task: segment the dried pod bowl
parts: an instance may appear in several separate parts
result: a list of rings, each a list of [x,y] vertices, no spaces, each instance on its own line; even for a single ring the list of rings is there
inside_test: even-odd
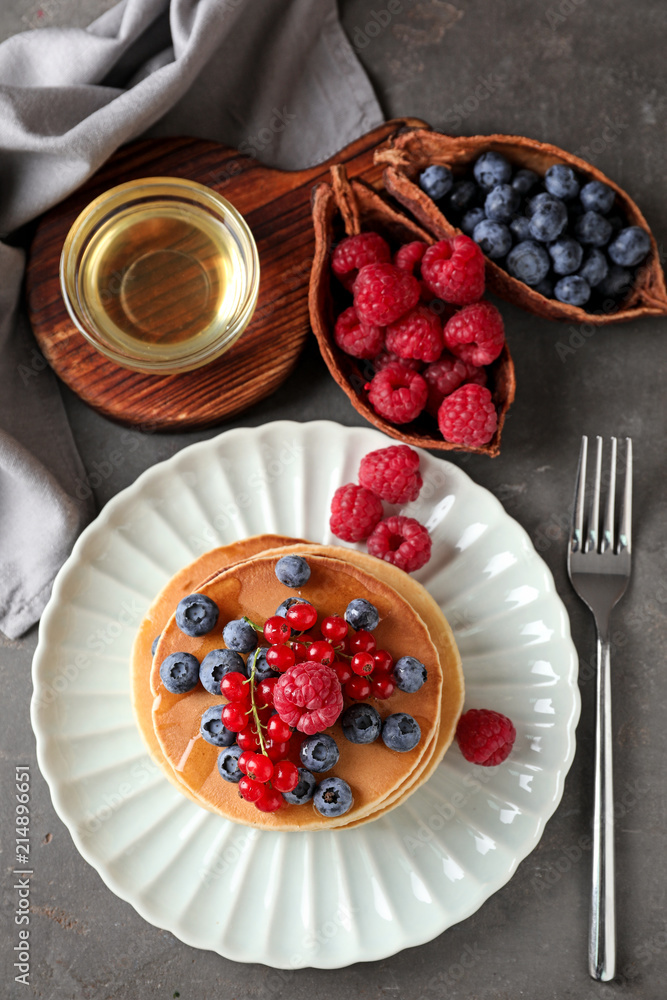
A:
[[[322,355],[334,379],[346,393],[355,409],[368,421],[388,435],[410,445],[442,451],[465,451],[494,457],[499,454],[502,428],[515,391],[514,366],[506,343],[499,358],[489,368],[489,385],[498,414],[498,427],[492,440],[484,447],[470,448],[444,441],[437,427],[437,421],[425,412],[411,423],[397,426],[379,416],[369,402],[365,386],[374,373],[372,362],[359,360],[346,354],[337,347],[333,335],[335,318],[352,303],[352,298],[332,273],[331,256],[334,248],[344,237],[368,230],[375,231],[385,238],[394,251],[402,243],[419,239],[432,245],[434,238],[409,218],[392,208],[373,189],[358,181],[349,182],[342,167],[332,167],[332,184],[321,183],[313,191],[313,221],[315,237],[315,252],[311,274],[309,300],[311,326],[318,340]]]
[[[602,311],[590,311],[547,298],[515,278],[487,257],[486,262],[487,290],[539,316],[560,321],[601,325],[647,316],[667,315],[667,292],[656,241],[641,211],[628,194],[591,164],[555,146],[523,137],[497,134],[484,136],[453,137],[425,128],[403,130],[387,145],[376,151],[376,162],[384,164],[384,188],[413,215],[437,240],[461,232],[445,217],[436,204],[418,185],[417,178],[425,167],[432,164],[448,166],[456,176],[464,174],[481,154],[488,151],[502,153],[516,168],[528,168],[543,176],[553,164],[567,164],[577,171],[587,180],[598,180],[610,186],[616,193],[616,205],[631,225],[639,226],[649,233],[651,241],[650,255],[637,269],[634,285],[622,303],[604,303]]]

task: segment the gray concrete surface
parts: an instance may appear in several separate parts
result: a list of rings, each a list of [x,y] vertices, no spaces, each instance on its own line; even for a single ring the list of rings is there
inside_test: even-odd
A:
[[[286,998],[455,998],[555,1000],[662,999],[667,981],[665,735],[667,731],[665,536],[666,320],[649,320],[598,331],[588,338],[566,325],[538,320],[516,308],[502,307],[517,369],[518,396],[508,421],[501,458],[465,460],[466,471],[496,494],[530,534],[552,571],[568,609],[582,662],[582,712],[576,757],[559,807],[536,850],[519,867],[511,881],[470,918],[432,942],[384,961],[333,972],[303,970],[276,979],[265,966],[242,966],[190,948],[143,921],[130,906],[116,898],[78,854],[52,807],[46,785],[37,771],[29,719],[30,665],[37,630],[17,642],[1,642],[2,737],[3,963],[2,996],[107,1000]],[[643,209],[662,248],[667,242],[665,112],[667,96],[664,50],[667,9],[651,0],[534,0],[407,1],[374,38],[364,28],[386,0],[342,0],[343,22],[374,82],[388,116],[412,113],[458,133],[518,132],[584,152],[628,190]],[[636,553],[632,585],[616,616],[619,639],[613,652],[617,796],[620,802],[617,835],[619,950],[617,982],[604,985],[589,980],[585,967],[590,852],[576,849],[588,832],[591,805],[593,689],[588,666],[594,653],[594,626],[566,581],[563,532],[580,433],[634,435],[636,450]],[[33,765],[32,975],[28,988],[13,983],[9,942],[13,937],[11,785],[15,763]],[[281,416],[305,420],[325,416],[349,425],[360,422],[310,344],[298,372],[272,397],[229,424],[257,425]],[[41,3],[11,1],[0,8],[0,37],[36,23],[84,23],[108,4],[102,0]],[[100,507],[147,467],[213,432],[144,437],[96,493]],[[65,392],[66,404],[84,463],[89,469],[117,446],[120,430]],[[474,945],[482,957],[458,979],[462,953]],[[576,348],[561,361],[557,345],[571,342]],[[483,80],[489,96],[474,97]]]

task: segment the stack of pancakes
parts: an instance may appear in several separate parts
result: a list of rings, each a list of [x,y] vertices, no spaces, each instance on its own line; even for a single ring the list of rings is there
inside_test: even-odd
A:
[[[373,820],[407,799],[433,772],[452,740],[463,703],[464,692],[460,658],[448,623],[426,590],[404,572],[365,553],[264,534],[210,551],[176,574],[156,598],[141,625],[132,653],[132,699],[139,727],[154,760],[181,792],[198,804],[237,823],[277,830],[309,830],[352,827]],[[223,779],[216,768],[219,749],[200,737],[200,717],[211,705],[226,703],[199,685],[182,695],[168,693],[160,678],[159,666],[171,652],[190,652],[200,661],[213,649],[224,647],[221,631],[227,622],[245,616],[261,627],[287,597],[301,597],[316,606],[319,621],[330,615],[343,615],[350,600],[363,597],[377,607],[381,621],[373,633],[378,647],[388,650],[395,659],[411,655],[426,664],[428,679],[420,690],[411,694],[397,689],[388,700],[368,699],[384,718],[396,712],[407,712],[418,721],[422,736],[415,750],[401,753],[388,749],[381,738],[370,744],[354,744],[344,737],[340,720],[327,730],[339,746],[340,758],[336,766],[316,779],[337,775],[350,785],[355,800],[346,815],[333,819],[323,817],[311,803],[283,806],[274,813],[264,813],[240,797],[237,785]],[[187,637],[176,625],[174,615],[179,600],[193,592],[207,595],[218,604],[220,615],[216,628],[202,638]],[[286,554],[302,554],[311,568],[310,580],[299,590],[288,589],[275,575],[275,563]],[[288,754],[297,765],[300,734],[294,733]],[[150,647],[158,634],[160,639],[153,657]]]

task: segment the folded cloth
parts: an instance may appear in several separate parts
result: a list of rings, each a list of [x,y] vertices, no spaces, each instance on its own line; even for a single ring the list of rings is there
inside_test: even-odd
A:
[[[0,44],[0,233],[8,234],[50,207],[80,185],[119,145],[140,135],[186,134],[223,141],[271,165],[289,169],[316,164],[383,120],[371,86],[339,24],[335,0],[275,0],[260,4],[245,0],[123,0],[85,29],[46,28],[17,35]],[[3,280],[0,300],[0,630],[13,639],[37,621],[48,598],[54,576],[92,512],[89,502],[77,499],[76,488],[86,477],[67,423],[56,380],[38,350],[18,304],[24,256],[15,246],[0,243]]]

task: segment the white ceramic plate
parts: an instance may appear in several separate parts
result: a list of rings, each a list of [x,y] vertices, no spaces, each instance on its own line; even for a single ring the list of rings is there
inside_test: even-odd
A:
[[[130,701],[128,660],[136,628],[154,595],[180,567],[214,546],[266,531],[304,537],[323,543],[337,543],[328,530],[329,501],[337,485],[354,480],[363,454],[393,442],[375,430],[318,423],[275,422],[256,429],[236,429],[189,448],[151,469],[110,502],[80,538],[57,579],[42,621],[33,670],[32,718],[40,767],[50,786],[54,804],[81,853],[115,893],[132,904],[144,918],[194,946],[213,950],[228,958],[283,968],[344,966],[362,960],[377,960],[431,939],[472,912],[509,879],[520,861],[533,849],[559,801],[574,752],[579,705],[575,657],[568,620],[550,574],[525,533],[492,496],[451,463],[422,454],[425,489],[408,511],[430,526],[434,543],[432,559],[417,576],[440,604],[452,624],[462,654],[468,707],[490,707],[511,716],[519,735],[510,759],[496,769],[468,765],[454,745],[433,777],[404,804],[373,823],[349,831],[276,833],[237,826],[194,805],[170,785],[150,758],[134,722]]]

